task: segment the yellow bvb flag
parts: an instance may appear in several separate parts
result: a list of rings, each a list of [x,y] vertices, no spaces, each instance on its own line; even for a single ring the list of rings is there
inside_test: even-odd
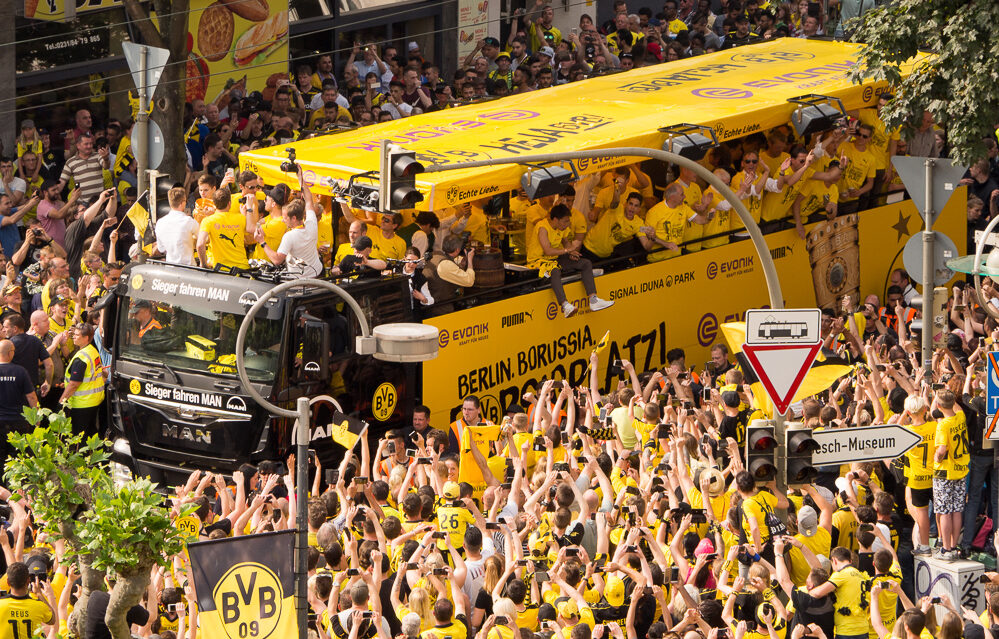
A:
[[[294,591],[293,553],[295,531],[289,530],[207,541],[189,544],[188,548],[198,602],[201,636],[216,639],[281,639],[298,636]]]
[[[129,209],[125,216],[132,221],[138,234],[139,238],[138,244],[140,249],[148,254],[152,254],[155,251],[156,243],[155,235],[152,226],[148,200],[149,193],[148,190],[137,198],[135,202]]]
[[[345,415],[338,411],[334,411],[332,415],[332,422],[329,426],[329,436],[336,442],[348,450],[352,449],[358,440],[364,433],[369,425],[365,422]]]

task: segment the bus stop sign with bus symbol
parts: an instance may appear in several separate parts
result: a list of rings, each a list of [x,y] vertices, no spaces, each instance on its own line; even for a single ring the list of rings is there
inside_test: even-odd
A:
[[[746,337],[742,350],[779,414],[785,414],[820,349],[822,342],[820,335],[821,313],[820,309],[751,309],[746,312]]]
[[[985,437],[989,440],[999,440],[999,428],[996,427],[999,422],[999,360],[997,360],[997,353],[993,351],[988,351],[986,360],[987,376],[986,401],[986,411],[987,415]]]

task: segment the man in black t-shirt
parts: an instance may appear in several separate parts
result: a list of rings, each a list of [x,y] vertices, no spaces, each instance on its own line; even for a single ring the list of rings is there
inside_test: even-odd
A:
[[[28,372],[33,388],[37,388],[40,396],[45,397],[51,388],[54,370],[53,362],[45,346],[38,337],[26,334],[27,324],[22,315],[12,314],[3,319],[3,327],[6,337],[13,343],[15,350],[11,362],[21,366]],[[45,371],[45,380],[39,384],[39,367],[43,367]]]
[[[748,422],[748,412],[738,410],[741,402],[738,392],[732,391],[726,391],[721,394],[722,406],[725,414],[719,425],[719,432],[723,438],[731,438],[735,440],[741,449],[744,448],[746,427]]]
[[[787,629],[789,638],[797,625],[806,625],[815,624],[824,631],[826,637],[834,637],[834,602],[832,594],[817,598],[810,595],[809,591],[821,585],[829,580],[829,573],[818,565],[818,559],[809,547],[789,537],[775,539],[774,547],[777,578],[781,587],[791,600],[794,606],[795,613]],[[801,588],[795,588],[789,572],[785,554],[790,543],[793,543],[802,553],[812,568],[806,579],[805,586]],[[814,632],[806,631],[806,635],[814,635]]]
[[[993,473],[994,459],[994,452],[993,442],[983,439],[986,423],[985,397],[955,393],[958,397],[958,405],[965,413],[970,452],[968,479],[968,503],[963,515],[961,549],[964,553],[971,549],[973,541],[978,531],[976,520],[979,514],[987,512],[987,504],[991,502],[993,518],[999,510],[997,503],[997,494],[999,487],[993,478],[990,490],[986,491],[986,480]],[[964,379],[954,376],[953,384]],[[983,498],[989,501],[983,503]],[[986,547],[991,545],[986,541]]]
[[[10,363],[15,351],[14,345],[9,339],[0,340],[0,428],[5,434],[0,440],[0,474],[4,463],[11,451],[6,435],[7,432],[25,430],[28,425],[22,414],[24,406],[37,406],[37,397],[28,372],[22,366]]]
[[[111,639],[111,634],[105,622],[105,617],[110,599],[109,592],[95,591],[90,593],[87,608],[86,624],[83,635],[84,639]],[[126,621],[131,625],[143,626],[148,622],[150,614],[146,608],[140,605],[135,605],[126,612]]]

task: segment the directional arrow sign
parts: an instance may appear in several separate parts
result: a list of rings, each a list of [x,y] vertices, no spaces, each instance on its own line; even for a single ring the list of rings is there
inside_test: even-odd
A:
[[[814,466],[837,465],[858,462],[871,461],[898,457],[920,443],[921,439],[916,433],[900,425],[881,425],[868,427],[828,429],[813,432],[813,436],[820,448],[812,454],[812,462]]]
[[[742,346],[742,350],[779,414],[785,414],[821,346],[820,334],[821,312],[817,309],[751,309],[746,312],[746,343]]]

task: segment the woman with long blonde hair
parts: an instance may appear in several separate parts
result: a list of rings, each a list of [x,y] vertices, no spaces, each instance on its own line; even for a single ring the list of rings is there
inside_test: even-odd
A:
[[[485,559],[483,566],[484,573],[482,586],[472,602],[473,606],[471,620],[473,628],[480,628],[486,617],[492,613],[492,593],[504,572],[505,568],[504,558],[497,553]]]

